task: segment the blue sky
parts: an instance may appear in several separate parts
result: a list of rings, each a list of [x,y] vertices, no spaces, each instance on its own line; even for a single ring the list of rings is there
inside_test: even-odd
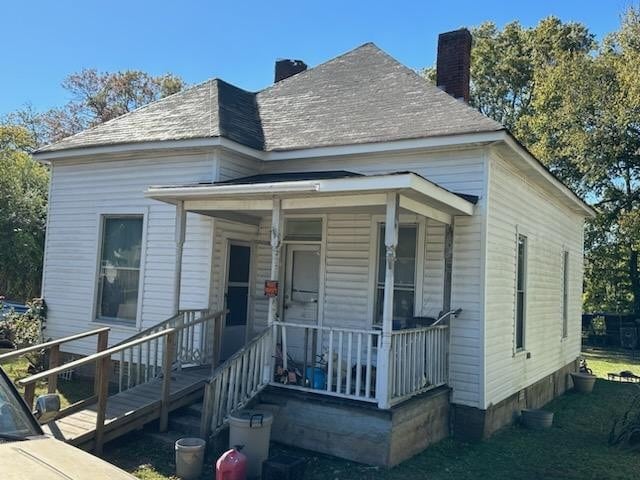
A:
[[[515,19],[529,27],[548,15],[555,15],[566,21],[582,21],[599,37],[618,28],[620,14],[631,0],[545,0],[527,1],[469,0],[379,1],[289,0],[237,1],[157,0],[86,0],[82,1],[60,0],[20,1],[5,2],[0,9],[0,40],[2,44],[0,86],[0,116],[30,102],[37,110],[65,104],[69,97],[60,85],[67,74],[91,67],[104,71],[139,69],[154,74],[170,72],[180,75],[189,83],[196,83],[212,77],[219,77],[246,89],[257,90],[271,83],[275,58],[300,58],[312,67],[370,40],[413,69],[433,64],[438,33],[491,20],[500,26]]]

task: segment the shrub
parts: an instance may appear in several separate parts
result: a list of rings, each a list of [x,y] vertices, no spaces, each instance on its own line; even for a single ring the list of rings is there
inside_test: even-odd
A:
[[[43,332],[46,327],[46,316],[47,310],[45,301],[41,298],[36,298],[27,303],[27,310],[23,315],[12,311],[0,319],[0,339],[4,340],[19,349],[34,345],[43,342]],[[43,369],[43,365],[47,365],[44,351],[37,351],[25,356],[31,365],[30,371],[39,371]],[[2,307],[0,298],[0,309]]]
[[[623,445],[635,450],[640,449],[640,387],[638,387],[638,394],[635,396],[627,410],[623,415],[615,420],[611,429],[609,436],[609,445]]]

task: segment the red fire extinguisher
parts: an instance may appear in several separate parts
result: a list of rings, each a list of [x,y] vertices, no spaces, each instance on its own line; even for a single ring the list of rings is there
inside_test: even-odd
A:
[[[244,447],[241,445],[236,445],[231,449],[223,453],[217,461],[216,464],[216,480],[246,480],[247,458],[240,450]]]

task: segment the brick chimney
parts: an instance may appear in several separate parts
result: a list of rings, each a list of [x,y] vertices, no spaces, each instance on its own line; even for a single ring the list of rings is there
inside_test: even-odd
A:
[[[304,71],[307,69],[307,65],[301,60],[282,59],[276,61],[275,66],[275,83],[285,79]]]
[[[438,40],[437,65],[437,86],[455,98],[469,102],[470,69],[472,36],[470,32],[465,28],[440,34]]]

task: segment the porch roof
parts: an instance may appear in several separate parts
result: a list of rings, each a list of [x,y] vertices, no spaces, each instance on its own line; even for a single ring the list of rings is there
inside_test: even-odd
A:
[[[400,208],[413,213],[417,213],[445,223],[451,223],[451,217],[458,215],[472,215],[478,198],[474,196],[454,193],[412,172],[401,172],[389,174],[366,175],[345,171],[326,171],[322,172],[293,172],[262,174],[220,182],[185,185],[172,185],[150,186],[145,193],[146,197],[173,204],[183,202],[184,209],[208,215],[226,217],[230,211],[245,216],[262,216],[273,209],[273,197],[282,199],[282,209],[288,211],[327,211],[349,207],[351,211],[376,211],[386,206],[386,194],[392,192],[400,193]]]

